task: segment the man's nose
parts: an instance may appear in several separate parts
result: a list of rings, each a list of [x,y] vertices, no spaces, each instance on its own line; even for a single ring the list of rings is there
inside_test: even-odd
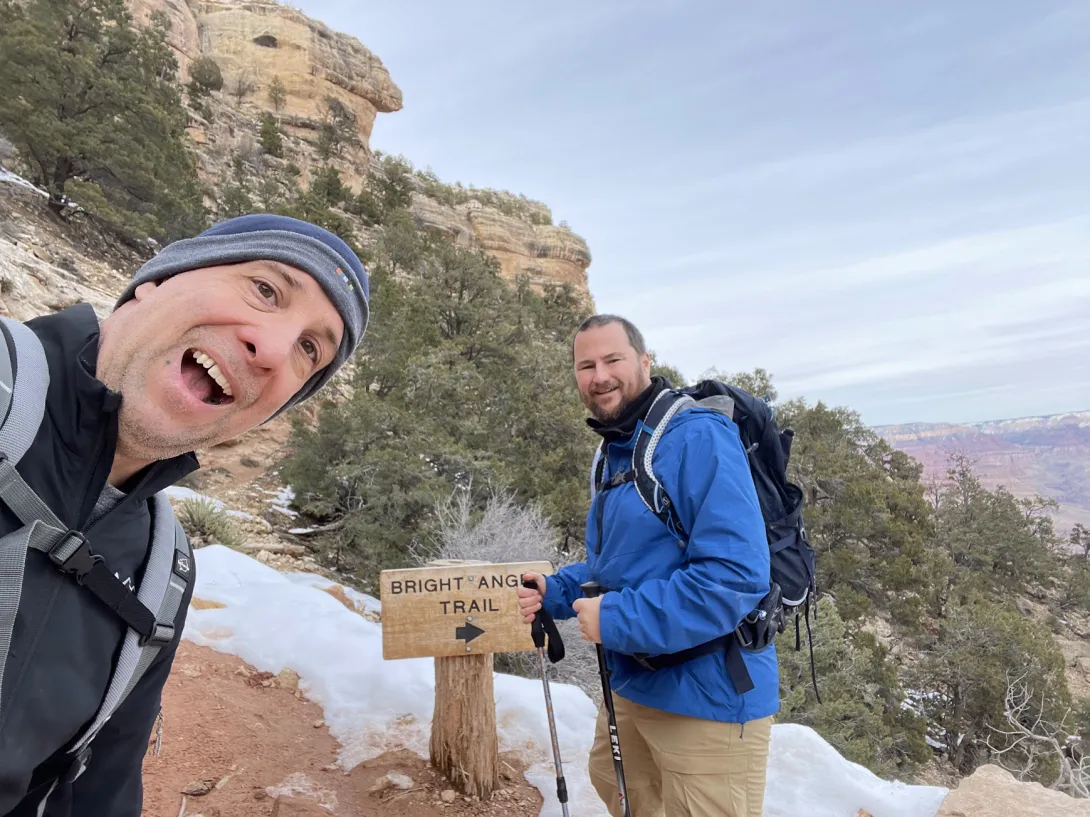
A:
[[[291,327],[275,324],[262,326],[244,326],[239,329],[238,336],[244,347],[247,362],[257,368],[269,371],[276,371],[289,361],[297,334]]]

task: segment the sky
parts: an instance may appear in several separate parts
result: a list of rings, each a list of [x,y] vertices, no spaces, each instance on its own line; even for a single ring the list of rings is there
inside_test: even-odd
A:
[[[638,324],[655,356],[692,380],[712,367],[728,372],[766,368],[780,395],[852,408],[869,424],[983,421],[1090,409],[1090,69],[1090,4],[1084,0],[879,2],[864,0],[759,3],[730,1],[556,0],[545,5],[482,0],[454,4],[443,0],[294,0],[295,7],[358,39],[379,57],[404,95],[404,109],[377,117],[370,146],[433,170],[445,181],[509,190],[543,202],[590,245],[589,286],[598,311],[622,314]]]

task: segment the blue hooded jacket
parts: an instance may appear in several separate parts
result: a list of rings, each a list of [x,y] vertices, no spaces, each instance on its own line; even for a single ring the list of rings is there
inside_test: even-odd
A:
[[[748,463],[736,426],[729,418],[708,409],[694,408],[675,416],[656,447],[652,468],[675,507],[685,530],[692,531],[687,545],[680,542],[642,502],[632,481],[597,494],[591,503],[586,525],[587,561],[563,567],[547,580],[543,606],[556,620],[575,616],[572,603],[583,596],[579,584],[593,579],[604,587],[600,610],[601,642],[605,646],[614,693],[644,706],[698,718],[739,723],[776,714],[779,709],[778,661],[774,644],[757,653],[742,652],[755,688],[740,695],[728,676],[724,652],[717,652],[653,672],[640,666],[630,655],[672,653],[707,642],[732,631],[770,590],[770,560],[764,524]],[[631,438],[607,445],[604,478],[629,469],[637,435],[651,432],[640,422]],[[599,503],[603,503],[601,543],[596,520]]]

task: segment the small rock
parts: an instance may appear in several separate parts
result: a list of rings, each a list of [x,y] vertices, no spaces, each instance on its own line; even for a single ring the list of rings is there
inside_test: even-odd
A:
[[[396,788],[402,790],[407,790],[411,788],[415,785],[411,777],[402,773],[394,771],[390,771],[385,775],[377,780],[368,790],[372,793],[377,793],[392,788]]]
[[[203,796],[209,793],[213,788],[218,780],[215,779],[203,779],[205,780],[193,781],[180,791],[181,793],[188,796]]]
[[[319,719],[314,721],[312,725],[314,729],[319,729],[325,726],[324,719]]]
[[[285,668],[277,675],[277,683],[281,688],[290,689],[297,689],[299,684],[300,678],[298,674],[292,668]]]
[[[329,817],[330,811],[315,801],[288,796],[280,795],[274,802],[272,817],[325,817]]]
[[[450,804],[455,802],[457,796],[454,790],[450,789],[446,789],[441,793],[440,798],[442,802]]]

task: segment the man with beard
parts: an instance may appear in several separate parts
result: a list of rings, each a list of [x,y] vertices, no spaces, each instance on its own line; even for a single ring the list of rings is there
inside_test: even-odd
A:
[[[196,237],[171,243],[139,269],[111,312],[101,323],[90,305],[82,304],[25,322],[0,321],[0,384],[12,384],[0,412],[0,796],[0,816],[15,817],[140,817],[142,764],[160,708],[160,700],[183,630],[196,576],[191,552],[176,531],[163,490],[200,467],[193,451],[233,439],[317,393],[353,353],[363,337],[369,314],[368,276],[356,255],[342,239],[312,224],[266,213],[226,220]]]
[[[762,812],[772,720],[779,707],[778,665],[774,644],[742,654],[753,688],[738,692],[721,648],[673,665],[650,670],[640,657],[672,655],[728,637],[770,592],[770,558],[763,519],[746,454],[733,421],[717,411],[695,406],[671,418],[655,450],[653,468],[688,536],[680,539],[644,505],[631,480],[618,477],[630,471],[637,437],[654,432],[642,423],[656,397],[671,384],[650,374],[650,359],[640,332],[626,318],[597,314],[581,324],[573,340],[574,371],[580,395],[592,417],[586,422],[605,442],[601,489],[594,494],[585,525],[587,561],[561,568],[554,576],[526,575],[537,587],[519,588],[519,604],[526,623],[543,607],[556,620],[577,615],[583,639],[605,647],[631,815],[641,817],[666,814],[672,817],[759,817]],[[599,715],[589,768],[594,787],[615,817],[622,815],[604,707]],[[592,579],[602,585],[602,595],[586,599],[579,585]]]

